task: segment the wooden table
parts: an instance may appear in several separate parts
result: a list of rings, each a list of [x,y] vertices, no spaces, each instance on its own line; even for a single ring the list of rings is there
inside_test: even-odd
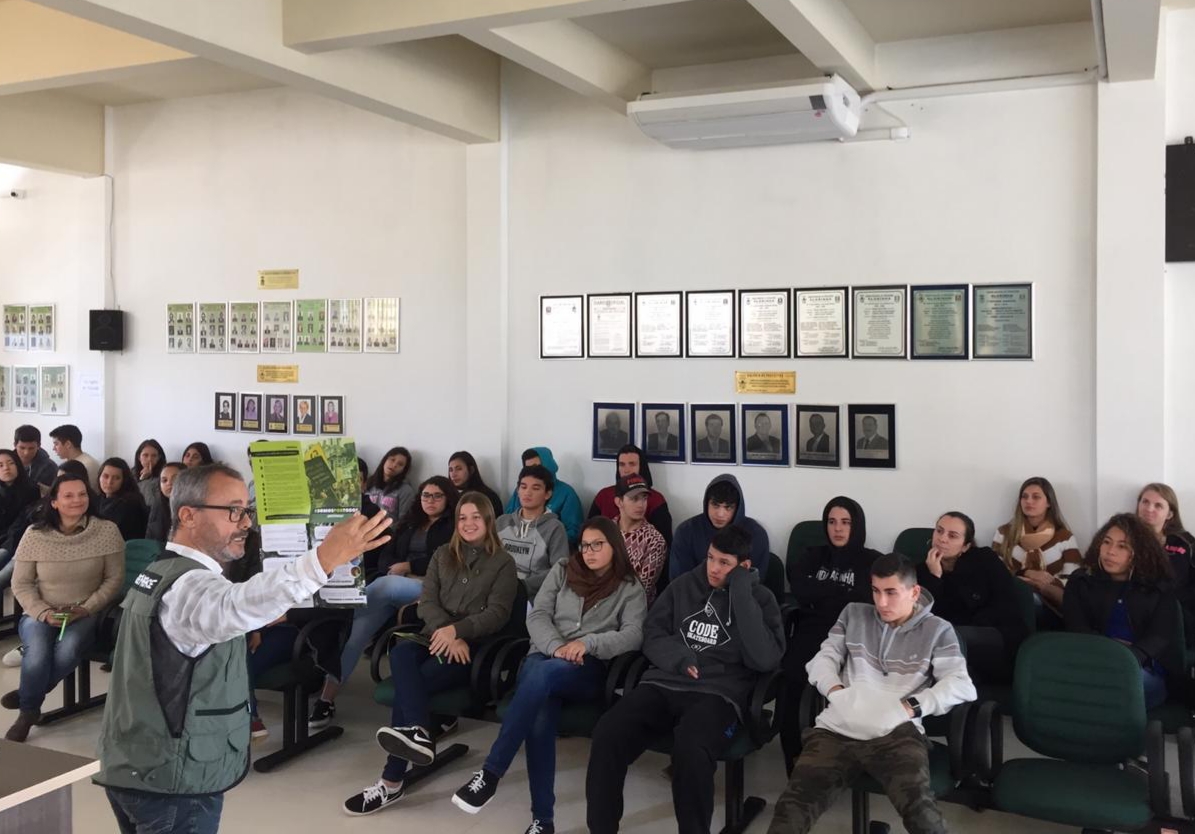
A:
[[[0,834],[72,834],[71,784],[98,773],[100,765],[97,760],[0,739]]]

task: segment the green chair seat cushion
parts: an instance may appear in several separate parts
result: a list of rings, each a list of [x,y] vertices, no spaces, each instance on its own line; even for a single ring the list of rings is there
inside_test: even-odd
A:
[[[318,671],[311,662],[307,660],[298,662],[286,662],[273,667],[260,674],[254,682],[254,688],[272,691],[282,691],[293,686],[302,686],[310,692],[321,687],[324,680],[324,674]]]
[[[944,744],[934,743],[930,755],[930,768],[931,788],[936,796],[944,796],[955,788],[955,782],[951,774],[948,748]],[[878,781],[869,775],[865,774],[854,786],[874,794],[885,794]]]
[[[470,688],[466,686],[456,688],[433,694],[429,698],[429,708],[430,712],[457,716],[464,715],[470,712],[475,706]],[[376,703],[388,707],[392,706],[394,694],[392,679],[388,678],[376,684],[374,692],[374,699]]]
[[[1133,830],[1146,826],[1152,818],[1147,781],[1142,773],[1120,770],[1106,765],[1054,761],[1045,759],[1017,759],[1005,763],[1000,770],[992,789],[993,804],[996,809],[1039,819],[1088,828]]]

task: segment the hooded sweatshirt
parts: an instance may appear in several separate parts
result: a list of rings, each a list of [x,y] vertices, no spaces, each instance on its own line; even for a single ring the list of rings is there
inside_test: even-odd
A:
[[[529,597],[534,599],[552,565],[569,557],[569,545],[564,526],[553,512],[547,511],[530,521],[524,519],[520,510],[497,518],[495,531],[501,540],[504,548],[514,559],[518,576],[526,585]]]
[[[767,561],[770,549],[768,535],[761,525],[746,515],[745,500],[737,479],[731,474],[722,474],[711,480],[703,496],[701,513],[686,520],[677,527],[672,543],[669,564],[669,582],[705,563],[710,542],[716,530],[708,516],[709,493],[713,486],[721,482],[729,482],[740,495],[732,522],[751,533],[751,565],[763,575],[767,573]]]
[[[1029,636],[1027,624],[1023,620],[1014,583],[1019,581],[1011,575],[998,555],[988,547],[973,546],[958,557],[953,569],[936,578],[923,563],[917,567],[919,585],[935,597],[937,614],[956,626],[976,626],[997,628],[1000,632],[1009,658],[1014,658],[1021,643]]]
[[[569,546],[575,546],[579,538],[581,526],[583,522],[582,505],[576,492],[570,485],[556,477],[559,467],[549,447],[532,447],[539,456],[542,464],[556,479],[551,497],[546,508],[553,513],[564,526]],[[517,513],[521,508],[516,487],[504,508],[506,514]]]
[[[808,679],[829,702],[815,721],[817,727],[855,740],[870,740],[882,737],[909,720],[924,732],[920,718],[910,718],[901,701],[915,696],[924,716],[945,714],[956,705],[975,700],[977,695],[952,625],[931,613],[934,598],[923,589],[911,618],[896,628],[883,622],[872,604],[852,603],[844,608],[817,655],[807,664]],[[830,694],[831,688],[841,685],[845,688]]]
[[[52,485],[57,475],[57,467],[44,449],[39,448],[32,462],[28,468],[28,472],[31,478],[40,485],[48,487]]]
[[[673,535],[673,523],[669,508],[663,495],[654,489],[649,463],[642,451],[635,447],[639,460],[639,474],[651,489],[649,493],[646,520],[662,534],[667,546],[671,546]],[[616,494],[615,486],[611,485],[599,491],[589,509],[588,517],[603,516],[615,521],[619,515],[619,510],[615,502]],[[615,472],[615,481],[619,477],[616,461]]]
[[[866,547],[866,521],[864,511],[857,502],[842,495],[830,500],[823,510],[822,523],[829,541],[829,513],[835,507],[845,509],[851,516],[850,536],[846,544],[840,548],[830,544],[805,548],[787,568],[791,592],[802,609],[798,629],[811,634],[820,642],[849,602],[871,603],[870,571],[873,563],[882,554]],[[816,648],[812,647],[805,657],[811,657]]]
[[[758,675],[778,668],[785,650],[784,625],[774,594],[760,584],[758,570],[732,569],[723,588],[710,587],[704,562],[669,584],[649,612],[644,627],[643,652],[652,663],[641,682],[672,690],[715,694],[732,704],[741,717]],[[685,670],[696,665],[700,675],[695,680]]]

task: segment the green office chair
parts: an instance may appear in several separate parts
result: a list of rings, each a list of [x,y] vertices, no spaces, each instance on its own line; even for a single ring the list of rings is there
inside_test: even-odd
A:
[[[894,551],[902,554],[912,561],[914,565],[919,565],[925,562],[928,552],[932,545],[933,528],[907,528],[899,534],[893,546]]]

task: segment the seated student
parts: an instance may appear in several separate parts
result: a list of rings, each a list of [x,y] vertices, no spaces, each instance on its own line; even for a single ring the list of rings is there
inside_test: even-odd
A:
[[[178,474],[184,467],[181,462],[169,462],[163,465],[159,478],[159,495],[149,507],[147,523],[144,538],[164,543],[168,541],[172,523],[170,508],[170,497],[172,493],[174,481]]]
[[[556,477],[559,469],[551,450],[546,447],[534,447],[525,450],[521,456],[523,467],[538,465],[543,465],[554,478],[554,486],[552,496],[547,509],[555,514],[565,528],[569,547],[575,547],[583,520],[581,503],[573,487]],[[512,514],[520,508],[518,484],[505,505],[505,514]]]
[[[668,572],[670,581],[691,571],[705,561],[710,541],[717,531],[733,523],[750,533],[751,549],[751,563],[761,576],[766,575],[769,546],[768,534],[757,522],[746,515],[745,500],[736,478],[729,474],[715,476],[708,485],[703,498],[703,512],[684,521],[676,529],[670,552]]]
[[[1083,560],[1083,569],[1073,574],[1067,585],[1062,606],[1066,631],[1104,635],[1126,645],[1140,664],[1147,710],[1159,706],[1167,699],[1167,669],[1162,665],[1173,648],[1171,638],[1177,628],[1176,596],[1171,589],[1172,577],[1168,557],[1151,529],[1133,514],[1119,514],[1113,516],[1096,534]]]
[[[820,650],[808,666],[808,680],[829,702],[805,736],[803,748],[788,784],[778,800],[768,834],[803,834],[863,772],[881,783],[909,832],[931,834],[947,831],[930,786],[928,745],[921,722],[923,716],[947,714],[954,706],[977,698],[952,625],[931,613],[934,599],[917,585],[915,568],[903,554],[889,553],[872,564],[870,584],[874,604],[852,602],[845,607]],[[899,663],[884,663],[885,658],[901,658]]]
[[[798,705],[807,681],[805,667],[815,655],[845,607],[852,602],[869,604],[871,599],[870,576],[872,565],[882,554],[866,547],[866,520],[862,507],[849,497],[837,496],[823,508],[822,520],[829,545],[807,547],[787,568],[790,587],[800,609],[796,625],[785,654],[784,667],[789,708],[785,712],[781,735],[786,771],[790,772],[801,745]]]
[[[181,459],[184,468],[191,468],[209,465],[214,462],[213,456],[207,444],[203,442],[194,442],[186,447]]]
[[[377,730],[377,741],[389,755],[380,780],[344,801],[344,811],[351,815],[371,814],[401,799],[407,764],[426,765],[435,761],[435,744],[430,734],[429,696],[444,690],[469,684],[471,672],[470,659],[478,641],[501,630],[509,622],[517,589],[516,566],[496,535],[489,499],[479,493],[467,493],[460,497],[456,514],[456,528],[450,543],[437,549],[428,568],[417,612],[424,624],[419,639],[399,639],[388,654],[394,689],[391,725]]]
[[[41,497],[39,487],[23,466],[17,453],[11,450],[0,450],[0,592],[9,585],[12,573],[15,567],[12,558],[15,548],[7,549],[10,530],[27,526],[29,515]]]
[[[618,511],[614,521],[625,544],[634,573],[645,590],[648,607],[655,601],[658,580],[666,564],[668,552],[664,537],[646,518],[652,492],[645,479],[637,474],[618,478],[616,485],[615,505]]]
[[[1174,578],[1174,589],[1183,607],[1184,623],[1187,646],[1195,646],[1195,567],[1192,563],[1192,556],[1195,551],[1195,538],[1185,530],[1180,514],[1177,496],[1172,488],[1163,483],[1150,483],[1139,492],[1136,515],[1149,526],[1158,537],[1168,557]]]
[[[549,508],[555,485],[552,473],[545,466],[535,464],[524,467],[520,473],[517,491],[520,506],[517,511],[503,515],[496,521],[496,532],[506,550],[514,559],[519,579],[525,583],[530,598],[534,598],[551,567],[569,556],[569,545],[564,526]]]
[[[628,768],[661,733],[672,733],[672,798],[679,832],[709,832],[714,802],[714,780],[719,756],[729,748],[758,675],[777,668],[784,652],[783,624],[778,604],[752,567],[751,532],[734,524],[714,532],[705,562],[669,584],[650,611],[644,626],[643,652],[651,663],[641,682],[603,715],[594,731],[586,779],[587,820],[590,833],[617,832],[623,811],[623,788]]]
[[[481,476],[474,456],[467,451],[457,451],[451,455],[448,467],[448,476],[457,490],[462,493],[468,491],[479,492],[487,496],[492,502],[495,518],[503,514],[503,506],[500,498],[497,493],[486,484]]]
[[[591,701],[601,696],[607,675],[606,662],[625,652],[637,650],[642,642],[646,600],[614,523],[602,517],[587,520],[582,528],[580,549],[565,562],[554,564],[538,594],[526,622],[532,646],[520,672],[512,703],[482,768],[453,796],[453,804],[469,813],[478,813],[492,798],[518,750],[525,742],[532,820],[527,832],[554,834],[554,788],[557,726],[562,703],[569,701]]]
[[[1067,527],[1053,487],[1047,479],[1033,476],[1022,484],[1012,520],[998,528],[992,546],[1010,571],[1031,586],[1043,607],[1039,613],[1039,626],[1051,628],[1058,627],[1065,581],[1082,562],[1076,539]]]
[[[420,599],[428,567],[433,554],[452,540],[458,494],[448,479],[442,476],[433,476],[419,485],[419,502],[413,505],[405,518],[400,521],[392,541],[380,548],[383,552],[378,563],[378,574],[366,587],[367,605],[353,609],[353,622],[350,635],[342,650],[337,675],[327,674],[321,695],[314,702],[308,721],[309,730],[316,730],[327,726],[335,716],[335,699],[341,686],[349,678],[362,656],[366,646],[383,627],[391,625],[399,608]]]
[[[400,519],[404,517],[414,503],[415,491],[406,480],[412,464],[411,453],[405,447],[397,446],[387,451],[367,481],[365,487],[365,495],[380,509],[389,514],[395,527]]]
[[[138,447],[133,459],[133,465],[136,469],[135,480],[147,507],[151,507],[160,495],[160,488],[159,483],[161,471],[167,461],[165,453],[161,445],[154,439],[150,438],[143,441]]]
[[[8,741],[24,742],[31,728],[40,718],[40,709],[46,695],[74,669],[95,638],[96,614],[118,597],[124,580],[124,543],[116,526],[95,516],[94,501],[86,478],[75,474],[60,475],[42,501],[36,521],[23,536],[15,553],[12,592],[25,611],[17,626],[24,649],[19,689],[0,698],[0,706],[19,710],[18,717],[5,736]]]
[[[632,443],[619,448],[616,464],[616,479],[638,475],[644,480],[649,488],[646,519],[664,538],[667,547],[671,546],[673,531],[673,524],[668,505],[663,495],[654,489],[650,466],[641,449]],[[616,503],[616,486],[607,486],[598,492],[589,510],[588,517],[592,518],[599,515],[616,520],[619,514],[619,509]],[[649,589],[649,604],[652,597]]]
[[[141,493],[128,466],[122,458],[115,457],[105,460],[101,467],[99,479],[101,493],[96,510],[96,515],[117,525],[125,541],[142,538],[147,528],[148,511]]]
[[[92,456],[82,450],[82,434],[78,427],[72,424],[64,424],[57,427],[50,432],[54,453],[64,462],[75,461],[83,465],[88,475],[89,483],[93,490],[98,487],[99,462]]]
[[[1021,615],[1016,596],[1015,580],[992,549],[975,546],[975,528],[971,517],[957,511],[949,511],[937,520],[926,561],[917,567],[919,585],[935,599],[934,613],[952,624],[965,647],[968,671],[972,679],[981,684],[1007,683],[1011,681],[1017,650],[1028,634],[1028,627]]]
[[[35,426],[25,424],[18,427],[14,433],[14,449],[33,481],[47,489],[53,482],[57,473],[57,468],[47,453],[41,446],[41,433]]]

